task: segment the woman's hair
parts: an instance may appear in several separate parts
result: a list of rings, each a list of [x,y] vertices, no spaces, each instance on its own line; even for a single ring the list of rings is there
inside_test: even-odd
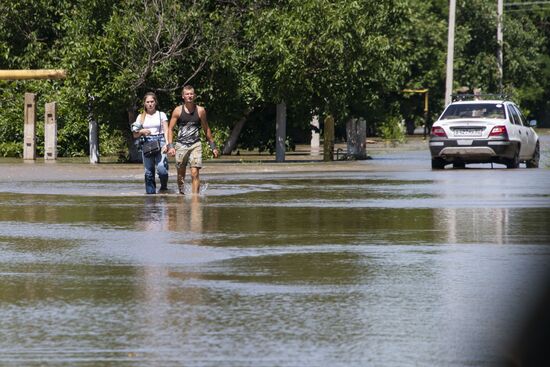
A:
[[[143,100],[143,107],[144,109],[142,113],[141,114],[141,122],[142,124],[145,120],[146,111],[145,104],[147,97],[151,97],[154,99],[155,103],[155,108],[158,109],[158,100],[156,94],[153,92],[148,92],[144,95]]]

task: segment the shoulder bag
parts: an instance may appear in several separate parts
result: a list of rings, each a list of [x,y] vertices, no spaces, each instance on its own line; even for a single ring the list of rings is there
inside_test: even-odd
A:
[[[156,140],[148,140],[143,143],[142,147],[142,151],[145,156],[148,157],[152,156],[161,151],[160,141],[155,139]]]
[[[153,140],[146,140],[142,145],[142,150],[143,154],[147,157],[150,157],[156,154],[161,151],[161,145],[159,140],[155,139]],[[159,122],[160,120],[160,110],[159,112]],[[162,123],[160,123],[161,129],[162,127]]]

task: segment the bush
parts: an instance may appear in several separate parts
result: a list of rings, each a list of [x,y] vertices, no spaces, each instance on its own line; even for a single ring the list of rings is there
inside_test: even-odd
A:
[[[230,135],[230,131],[228,127],[214,127],[210,126],[212,133],[213,140],[217,147],[220,155],[223,149],[223,145]],[[204,159],[212,159],[213,155],[212,151],[205,136],[204,132],[201,128],[202,155]]]
[[[386,140],[390,140],[402,143],[405,141],[405,126],[400,117],[392,117],[387,120],[379,125],[378,130],[381,137]]]
[[[121,131],[119,130],[99,129],[99,141],[100,155],[106,157],[121,157],[126,155],[127,147],[126,140]]]
[[[3,142],[5,143],[0,143],[0,156],[3,157],[16,157],[21,158],[23,155],[23,145],[22,143],[10,142]]]

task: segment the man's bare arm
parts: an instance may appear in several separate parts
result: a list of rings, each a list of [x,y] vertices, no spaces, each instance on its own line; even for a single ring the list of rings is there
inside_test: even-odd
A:
[[[173,143],[173,131],[176,124],[181,114],[181,106],[177,106],[173,111],[171,115],[170,121],[168,125],[167,136],[168,154],[172,156],[175,155],[175,149]]]
[[[179,117],[181,113],[181,106],[177,106],[174,110],[171,115],[170,121],[168,125],[167,137],[168,141],[167,140],[168,145],[173,143],[173,131]]]
[[[219,154],[219,152],[213,141],[213,139],[211,131],[208,124],[206,115],[206,111],[203,107],[197,106],[200,120],[201,121],[201,125],[205,133],[208,142],[211,148],[215,158],[217,158]]]

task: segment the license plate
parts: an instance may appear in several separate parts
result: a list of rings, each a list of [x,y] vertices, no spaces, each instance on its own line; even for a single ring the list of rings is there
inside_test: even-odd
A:
[[[473,137],[482,136],[482,130],[480,129],[454,129],[453,131],[455,136],[462,136]]]

